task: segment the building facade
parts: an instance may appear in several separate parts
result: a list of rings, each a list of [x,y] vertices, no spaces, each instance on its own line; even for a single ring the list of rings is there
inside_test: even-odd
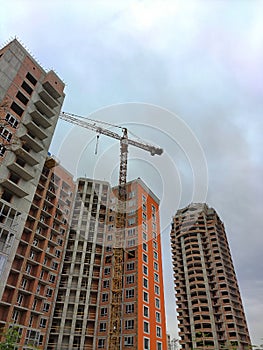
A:
[[[29,349],[31,345],[43,350],[46,339],[47,332],[56,294],[56,287],[61,263],[64,253],[64,246],[68,229],[74,185],[72,176],[56,163],[50,156],[45,163],[30,209],[11,267],[0,303],[0,326],[1,330],[14,325],[18,327],[21,337],[20,341],[21,349]]]
[[[16,39],[0,50],[0,164],[1,168],[0,181],[0,299],[7,280],[29,211],[47,155],[50,144],[64,98],[64,84],[53,71],[46,72]]]
[[[123,242],[123,268],[122,272],[123,280],[121,319],[120,349],[155,349],[159,350],[167,348],[165,314],[163,283],[161,242],[159,214],[159,200],[144,183],[141,179],[137,179],[127,184],[126,219],[125,236]],[[95,349],[109,349],[112,290],[114,289],[112,259],[114,258],[112,252],[115,246],[116,213],[117,207],[117,187],[111,193],[107,221],[107,231],[104,244],[104,252],[102,264],[102,279],[96,338]]]
[[[210,208],[205,204],[190,204],[187,208],[178,210],[172,221],[171,239],[176,295],[176,299],[180,333],[182,349],[237,349],[241,350],[250,349],[251,344],[238,285],[224,226],[214,209]]]
[[[74,199],[71,224],[61,271],[61,276],[58,287],[58,291],[51,325],[49,331],[49,337],[47,347],[48,350],[62,350],[79,349],[83,350],[94,349],[94,336],[97,325],[97,313],[99,308],[100,298],[101,265],[103,258],[103,242],[106,230],[106,209],[108,198],[109,188],[109,184],[105,182],[88,179],[78,179],[77,188]]]
[[[0,325],[1,331],[14,324],[20,324],[19,328],[24,344],[32,342],[44,343],[45,330],[39,331],[48,318],[50,304],[47,300],[44,311],[42,309],[49,273],[43,265],[45,255],[44,251],[48,246],[48,237],[38,234],[38,229],[48,221],[53,225],[53,218],[44,207],[44,201],[47,179],[43,182],[43,167],[46,162],[50,144],[64,98],[64,84],[53,71],[46,72],[16,39],[0,50],[0,194]],[[51,260],[56,245],[53,241],[50,248],[51,254],[47,261]],[[42,180],[42,195],[39,186]],[[42,321],[40,315],[45,314]],[[47,231],[51,229],[49,223]],[[56,213],[53,207],[52,213]]]

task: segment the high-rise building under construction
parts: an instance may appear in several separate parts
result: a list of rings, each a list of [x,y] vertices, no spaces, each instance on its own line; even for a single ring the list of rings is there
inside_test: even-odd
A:
[[[111,191],[109,183],[88,179],[79,179],[73,209],[73,214],[59,286],[48,344],[48,350],[58,349],[109,349],[112,292],[114,288],[113,273],[116,223],[117,187]],[[121,312],[120,349],[152,349],[167,350],[162,268],[159,214],[159,200],[139,178],[127,184],[126,221],[125,237],[123,242],[123,288],[121,304]]]
[[[59,115],[64,98],[64,84],[53,71],[46,72],[16,39],[0,50],[0,199],[0,333],[17,324],[21,339],[21,343],[38,345],[44,342],[45,334],[45,329],[50,312],[57,272],[63,247],[59,247],[56,237],[61,234],[60,229],[66,230],[66,226],[62,221],[62,212],[56,206],[62,186],[62,179],[65,174],[62,169],[58,171],[58,176],[54,175],[54,179],[58,184],[52,183],[51,173],[47,176],[42,172],[44,168],[48,173],[47,162],[48,150]],[[63,187],[72,190],[72,181]],[[46,200],[49,192],[50,202]],[[47,186],[52,187],[52,194]],[[54,190],[59,188],[58,193]]]
[[[173,259],[173,266],[175,279],[176,299],[180,333],[180,342],[183,349],[236,349],[243,350],[251,348],[250,339],[233,264],[224,226],[214,209],[210,208],[205,204],[190,204],[187,208],[178,210],[172,221],[171,239]]]

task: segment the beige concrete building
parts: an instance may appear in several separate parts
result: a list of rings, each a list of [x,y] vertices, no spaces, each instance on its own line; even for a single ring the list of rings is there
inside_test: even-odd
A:
[[[206,204],[190,204],[187,208],[178,210],[172,221],[171,239],[176,295],[176,299],[180,333],[180,343],[183,349],[237,349],[241,350],[250,349],[250,340],[236,276],[224,227],[222,222],[213,208],[209,208]]]

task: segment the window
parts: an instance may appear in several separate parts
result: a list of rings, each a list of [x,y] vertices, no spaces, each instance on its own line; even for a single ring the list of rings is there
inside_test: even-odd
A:
[[[132,313],[134,313],[134,304],[126,304],[126,312],[127,314]]]
[[[32,270],[32,265],[28,264],[27,263],[26,269],[26,273],[30,274]]]
[[[143,292],[143,299],[146,303],[147,302],[149,301],[149,297],[148,292],[144,291]]]
[[[156,273],[154,273],[154,280],[155,282],[159,282],[159,275]]]
[[[39,323],[40,328],[46,328],[47,319],[41,318],[40,321],[40,325]]]
[[[161,328],[162,327],[158,326],[156,328],[156,335],[157,337],[161,337],[162,336],[161,333]]]
[[[7,113],[5,118],[5,122],[6,120],[8,124],[12,126],[10,127],[16,128],[18,124],[18,120],[12,115],[9,113]]]
[[[4,127],[0,127],[0,134],[2,137],[4,139],[8,141],[10,141],[12,137],[12,134],[8,129]]]
[[[106,322],[100,322],[99,329],[100,332],[105,332],[106,330]]]
[[[20,305],[22,304],[23,300],[23,295],[22,294],[18,294],[17,300],[17,304]]]
[[[156,225],[153,221],[152,226],[152,230],[155,231],[156,231]]]
[[[43,310],[44,312],[48,312],[50,307],[50,304],[46,303],[44,303],[43,306]]]
[[[143,243],[143,250],[146,251],[148,250],[147,244],[144,242]]]
[[[10,107],[12,111],[14,111],[17,115],[22,116],[22,115],[24,111],[16,102],[14,102],[10,105],[12,106]]]
[[[131,228],[133,229],[128,229],[128,237],[130,237],[134,236],[136,232],[135,228]]]
[[[147,263],[148,262],[148,258],[146,254],[144,252],[143,255],[143,261]]]
[[[146,288],[148,288],[148,280],[145,278],[143,278],[143,286]]]
[[[98,342],[98,348],[105,348],[105,339],[99,339]]]
[[[147,216],[143,211],[142,216],[143,220],[147,220]]]
[[[47,297],[51,297],[53,292],[54,291],[50,288],[47,288],[46,295]]]
[[[160,312],[156,311],[156,322],[160,322],[159,323],[161,322],[161,317]]]
[[[152,233],[152,236],[155,240],[157,238],[157,234],[154,230]]]
[[[149,308],[146,306],[144,306],[143,309],[143,313],[145,317],[149,317]]]
[[[61,254],[61,251],[60,250],[56,250],[55,252],[55,256],[59,258]]]
[[[126,298],[133,298],[134,296],[134,289],[130,289],[126,290]]]
[[[63,244],[63,240],[59,238],[57,241],[60,246],[64,245]]]
[[[107,246],[106,247],[106,252],[108,252],[112,251],[112,247],[113,246],[109,245]]]
[[[108,293],[102,293],[102,302],[107,302],[108,300]]]
[[[54,275],[50,275],[49,278],[49,282],[54,283],[56,279],[56,276]]]
[[[159,295],[160,294],[160,290],[159,286],[156,285],[154,286],[155,294]]]
[[[144,265],[143,266],[143,273],[146,275],[148,275],[148,267]]]
[[[142,202],[145,203],[146,203],[146,196],[144,195],[142,195]]]
[[[102,317],[107,316],[107,311],[108,311],[107,307],[102,307],[100,311],[100,313]]]
[[[145,321],[144,322],[144,331],[145,333],[149,333],[149,323]]]
[[[34,259],[35,255],[35,252],[31,250],[30,253],[30,258],[33,259]]]
[[[28,280],[27,282],[27,279],[23,278],[21,282],[21,288],[24,289],[26,288]]]
[[[157,342],[157,350],[162,350],[162,343],[161,342]]]
[[[29,95],[31,95],[33,91],[33,89],[24,81],[21,86]]]
[[[156,262],[154,262],[154,270],[158,271],[158,263]]]
[[[133,336],[125,336],[124,339],[124,346],[133,346]]]
[[[105,275],[109,275],[111,270],[110,267],[106,267],[105,269],[104,267],[104,273]]]
[[[150,339],[146,338],[144,338],[144,350],[150,350]]]
[[[158,254],[155,250],[153,253],[154,257],[154,259],[158,260]]]
[[[133,198],[135,195],[135,191],[131,191],[130,193],[129,191],[128,198]]]
[[[126,331],[128,329],[134,329],[134,320],[125,320],[125,327]]]
[[[134,283],[134,275],[129,275],[127,276],[126,277],[126,282],[127,284],[131,284]]]
[[[128,226],[130,226],[134,225],[136,221],[135,217],[128,219]]]
[[[31,84],[35,86],[37,82],[37,80],[28,72],[26,76],[26,78],[31,82],[29,83],[33,83]]]
[[[0,156],[4,156],[6,149],[6,147],[2,144],[0,144]]]
[[[16,95],[17,99],[23,103],[24,105],[28,105],[27,104],[29,100],[26,96],[19,91],[18,92]]]
[[[156,250],[158,246],[158,245],[156,241],[154,239],[153,242],[153,246]]]
[[[147,225],[144,221],[142,224],[143,229],[146,231],[147,231]]]
[[[133,240],[128,240],[128,247],[131,247],[136,245],[136,243],[135,239],[131,239]]]
[[[109,280],[104,280],[103,283],[103,288],[109,288]]]
[[[54,270],[57,270],[58,269],[58,265],[59,265],[57,262],[53,261],[52,264],[51,268]]]
[[[143,239],[147,241],[147,234],[144,232],[142,233]]]
[[[155,306],[156,308],[160,308],[160,299],[159,298],[155,298]]]
[[[14,309],[12,316],[12,318],[15,324],[18,320],[20,315],[19,311],[15,310]]]
[[[127,263],[127,269],[128,271],[133,270],[134,270],[135,265],[134,262],[129,262],[131,263]]]

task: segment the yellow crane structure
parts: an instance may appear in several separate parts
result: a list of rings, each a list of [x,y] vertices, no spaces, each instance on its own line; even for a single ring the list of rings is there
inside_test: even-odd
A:
[[[127,128],[114,125],[109,123],[82,117],[71,113],[61,112],[60,115],[60,119],[73,124],[86,128],[95,132],[99,135],[102,134],[120,141],[120,162],[119,171],[118,194],[118,202],[116,212],[116,222],[115,245],[113,249],[112,264],[113,270],[110,314],[109,343],[108,350],[118,350],[122,347],[120,343],[121,337],[122,300],[123,292],[123,274],[124,252],[123,242],[124,242],[126,222],[126,201],[127,197],[126,190],[127,171],[128,149],[128,145],[135,146],[148,152],[152,155],[160,155],[164,152],[162,149],[144,142],[128,138],[128,132]],[[122,134],[121,135],[106,128],[101,126],[116,127],[122,130]]]

